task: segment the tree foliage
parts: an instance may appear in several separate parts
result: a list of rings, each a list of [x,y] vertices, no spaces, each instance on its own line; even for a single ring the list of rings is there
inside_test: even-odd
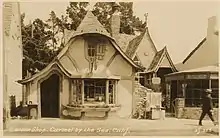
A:
[[[134,31],[136,30],[143,31],[141,30],[145,27],[145,23],[144,23],[137,17],[133,15],[133,11],[132,9],[133,3],[131,2],[120,2],[119,4],[120,6],[121,18],[120,22],[121,26],[120,31],[121,33],[130,34],[134,34]],[[68,16],[71,20],[72,21],[72,25],[67,29],[72,29],[76,30],[76,29],[79,25],[86,14],[88,9],[87,10],[89,3],[87,2],[70,2],[70,6],[68,6],[66,11]],[[110,18],[113,13],[112,11],[112,7],[114,4],[114,2],[97,2],[94,6],[93,10],[92,11],[102,25],[110,32]]]

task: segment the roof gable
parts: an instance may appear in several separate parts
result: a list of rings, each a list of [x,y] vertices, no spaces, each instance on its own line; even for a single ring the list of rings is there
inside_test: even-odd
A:
[[[167,50],[166,45],[162,50],[158,51],[154,57],[154,58],[151,63],[149,67],[147,72],[151,72],[154,71],[156,72],[163,63],[165,57],[167,61],[168,59],[168,63],[169,63],[171,68],[174,72],[177,71],[177,70],[174,65],[171,59]]]
[[[207,39],[205,37],[192,52],[186,57],[182,63],[184,64],[196,51],[200,48]]]
[[[147,26],[142,33],[138,36],[134,38],[134,39],[130,41],[128,46],[126,50],[126,54],[131,58],[134,59],[136,53],[140,47],[140,46],[144,45],[142,46],[146,46],[145,42],[144,44],[141,44],[141,42],[145,40],[149,42],[150,44],[150,45],[155,53],[157,52],[157,50],[151,37]]]

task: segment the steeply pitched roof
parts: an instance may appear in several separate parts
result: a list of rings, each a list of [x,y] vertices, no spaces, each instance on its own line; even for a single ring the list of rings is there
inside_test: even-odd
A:
[[[124,34],[120,33],[117,38],[116,40],[119,45],[124,52],[126,52],[126,50],[128,46],[130,41],[136,37],[136,35],[132,35]]]
[[[206,40],[206,38],[204,38],[192,52],[184,59],[183,64],[197,51],[202,45]]]
[[[103,26],[97,19],[91,11],[88,11],[81,23],[76,30],[75,33],[84,33],[82,32],[89,33],[99,33],[107,36],[111,36],[110,35],[107,31]]]
[[[132,38],[134,39],[130,41],[128,46],[126,50],[126,54],[131,58],[135,55],[136,50],[138,47],[144,36],[146,32],[146,29],[144,29],[144,31],[138,36],[134,38]]]
[[[147,71],[148,72],[157,71],[157,69],[159,68],[161,61],[162,63],[163,58],[167,57],[168,60],[170,64],[171,68],[173,71],[177,71],[177,70],[172,61],[167,50],[166,45],[162,50],[158,51],[154,57],[154,58],[151,63]]]
[[[138,36],[134,38],[134,39],[130,41],[128,46],[126,50],[126,54],[131,58],[133,59],[135,55],[142,40],[146,38],[144,37],[147,37],[146,40],[147,38],[149,42],[150,40],[151,45],[152,43],[153,49],[156,53],[157,51],[157,50],[151,37],[147,26],[142,33]]]
[[[71,38],[76,38],[74,37],[79,36],[85,34],[98,34],[103,35],[109,38],[110,38],[111,41],[113,45],[116,49],[122,56],[124,58],[133,66],[138,68],[142,69],[142,67],[134,63],[134,61],[127,56],[123,51],[115,39],[112,37],[111,36],[104,27],[97,19],[91,11],[88,11],[86,15],[79,26],[75,32],[71,34]],[[58,57],[62,57],[60,56],[63,55],[68,48],[65,48],[64,46],[64,48],[60,53],[58,56]],[[71,40],[70,38],[69,42]]]
[[[116,50],[121,54],[124,59],[134,67],[139,69],[143,70],[145,69],[141,66],[137,64],[124,53],[118,44],[115,40],[115,39],[110,36],[110,35],[96,18],[93,14],[92,12],[88,11],[88,12],[85,17],[82,21],[80,25],[75,32],[72,33],[70,37],[71,37],[68,41],[66,45],[61,51],[47,67],[33,76],[24,80],[17,81],[20,83],[25,83],[32,80],[37,77],[43,74],[43,72],[47,72],[54,64],[58,65],[58,66],[67,76],[71,77],[71,73],[65,70],[65,69],[60,63],[59,65],[59,60],[67,51],[70,45],[69,46],[70,41],[74,40],[77,36],[80,36],[86,34],[99,34],[108,37],[110,41]]]

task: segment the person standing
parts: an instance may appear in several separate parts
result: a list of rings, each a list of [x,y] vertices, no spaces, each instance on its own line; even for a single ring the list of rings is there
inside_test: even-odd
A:
[[[202,126],[202,121],[206,114],[208,114],[210,118],[214,124],[214,125],[218,125],[217,124],[214,119],[212,114],[213,108],[213,104],[211,95],[212,91],[211,89],[206,89],[205,91],[205,95],[202,100],[202,111],[199,121],[199,125]]]

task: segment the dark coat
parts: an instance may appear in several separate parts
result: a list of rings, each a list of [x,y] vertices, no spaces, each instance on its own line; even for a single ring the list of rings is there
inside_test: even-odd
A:
[[[205,96],[202,100],[202,110],[204,111],[208,111],[213,109],[213,105],[212,98],[208,96]]]

